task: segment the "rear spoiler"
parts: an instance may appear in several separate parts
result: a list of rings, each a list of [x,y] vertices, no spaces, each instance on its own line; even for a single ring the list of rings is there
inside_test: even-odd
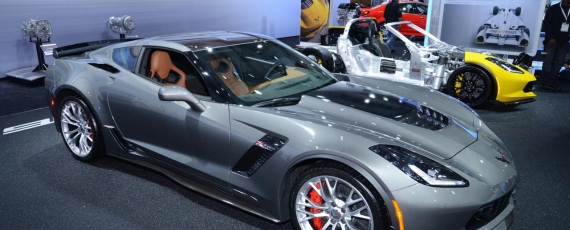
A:
[[[104,40],[88,42],[79,43],[71,45],[61,47],[53,49],[53,58],[58,59],[62,57],[75,55],[79,55],[85,52],[91,51],[114,44],[136,40],[141,38],[126,38],[124,39],[118,39]]]

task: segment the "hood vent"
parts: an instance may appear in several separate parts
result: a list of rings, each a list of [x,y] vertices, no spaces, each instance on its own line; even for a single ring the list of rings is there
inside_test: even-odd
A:
[[[396,95],[388,92],[347,82],[338,82],[336,83],[308,93],[305,95],[310,96],[334,103],[351,107],[355,109],[409,124],[432,130],[438,130],[449,126],[449,118],[441,113],[401,96]]]
[[[415,113],[411,113],[404,116],[399,121],[409,124],[428,129],[433,130],[439,130],[444,128],[449,125],[449,118],[446,116],[430,108],[424,106],[420,106],[419,110]]]

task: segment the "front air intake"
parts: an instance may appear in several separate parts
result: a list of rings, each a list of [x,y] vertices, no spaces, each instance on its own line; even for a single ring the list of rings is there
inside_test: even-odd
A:
[[[495,218],[508,206],[511,195],[511,191],[505,195],[494,201],[484,205],[478,209],[469,221],[465,227],[466,230],[473,230],[478,229],[492,221]]]

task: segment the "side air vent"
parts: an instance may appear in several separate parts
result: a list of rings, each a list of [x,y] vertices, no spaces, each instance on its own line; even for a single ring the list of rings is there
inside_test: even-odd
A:
[[[430,108],[424,107],[426,106],[421,106],[419,110],[415,113],[411,113],[404,116],[399,120],[405,123],[413,125],[432,130],[439,130],[444,128],[449,125],[449,118],[446,116]]]
[[[241,158],[233,168],[232,171],[243,176],[249,177],[255,173],[271,156],[285,145],[286,141],[280,139],[269,135],[265,135],[252,146]]]
[[[119,131],[112,127],[107,127],[112,135],[112,136],[120,147],[126,152],[133,152],[135,151],[133,147],[125,140]]]
[[[393,73],[392,74],[396,72],[396,62],[393,60],[386,59],[382,59],[381,61],[380,72],[391,73]]]
[[[119,73],[120,71],[114,67],[110,65],[106,64],[96,63],[89,63],[89,65],[90,65],[103,70],[112,73]]]

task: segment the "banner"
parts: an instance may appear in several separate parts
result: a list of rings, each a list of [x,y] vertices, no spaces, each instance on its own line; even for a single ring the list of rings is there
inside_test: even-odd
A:
[[[329,18],[330,8],[330,0],[301,0],[301,31],[300,40],[306,42],[320,42],[320,36],[328,33]]]
[[[473,49],[485,51],[495,54],[517,55],[524,52],[532,56],[536,54],[544,11],[546,0],[445,0],[440,11],[440,23],[438,36],[441,40],[454,45],[464,47],[467,49]]]

